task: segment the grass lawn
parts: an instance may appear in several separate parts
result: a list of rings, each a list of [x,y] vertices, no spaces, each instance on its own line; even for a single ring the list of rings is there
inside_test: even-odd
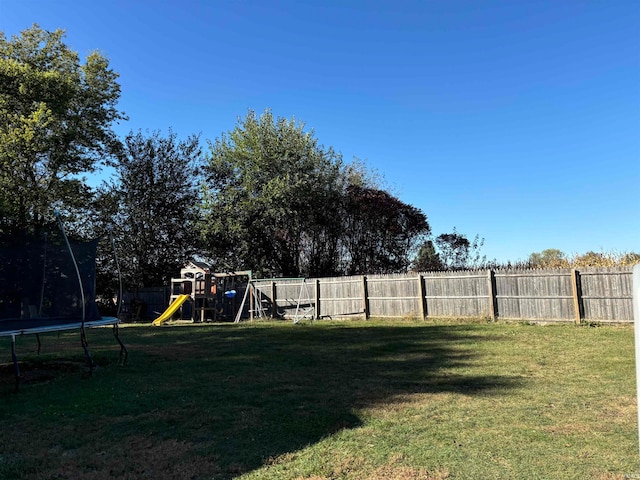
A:
[[[285,479],[312,480],[339,479],[399,480],[454,479],[623,479],[625,474],[639,472],[633,340],[633,327],[591,327],[375,320],[323,321],[304,324],[254,322],[238,325],[126,326],[119,331],[130,352],[128,366],[117,367],[118,348],[108,328],[88,331],[91,351],[99,367],[91,378],[84,374],[83,357],[78,333],[42,335],[43,352],[36,356],[34,336],[17,338],[24,380],[19,393],[14,395],[9,339],[0,348],[0,479]]]

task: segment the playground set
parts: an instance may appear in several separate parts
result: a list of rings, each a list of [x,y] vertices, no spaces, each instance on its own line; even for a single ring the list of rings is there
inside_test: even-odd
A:
[[[159,326],[171,319],[190,320],[194,322],[219,321],[233,321],[238,322],[245,313],[245,301],[252,279],[251,271],[241,271],[218,273],[212,273],[208,265],[198,261],[190,261],[181,269],[180,277],[171,279],[169,307],[151,323],[155,326]],[[242,302],[237,302],[241,298]]]
[[[251,319],[263,317],[279,318],[292,317],[295,323],[305,318],[313,318],[314,307],[304,278],[253,279],[251,270],[216,273],[212,273],[210,267],[202,262],[190,261],[181,269],[180,277],[171,279],[169,307],[153,321],[151,325],[160,326],[171,320],[189,320],[195,323],[204,322],[232,321],[238,323],[242,319]],[[276,282],[281,290],[291,295],[282,296],[274,303]]]

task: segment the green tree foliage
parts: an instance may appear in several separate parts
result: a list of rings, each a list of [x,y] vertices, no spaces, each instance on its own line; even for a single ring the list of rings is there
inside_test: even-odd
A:
[[[413,270],[421,272],[432,271],[440,271],[444,269],[444,266],[439,254],[436,250],[435,246],[432,240],[428,240],[422,244],[419,249],[415,260],[412,266]]]
[[[302,274],[316,274],[331,268],[338,253],[340,199],[342,189],[342,160],[340,155],[319,145],[313,134],[304,131],[304,126],[293,119],[275,118],[268,109],[260,117],[250,110],[244,120],[239,120],[234,130],[210,144],[211,158],[206,168],[208,189],[205,204],[204,241],[217,268],[241,268],[252,269],[260,275],[296,276]]]
[[[43,223],[51,220],[53,205],[65,213],[79,210],[86,206],[91,193],[80,175],[94,171],[102,161],[114,152],[119,143],[111,127],[112,123],[126,117],[115,108],[121,93],[116,74],[109,66],[107,59],[97,52],[91,53],[82,64],[77,53],[69,49],[64,42],[64,30],[48,32],[35,25],[9,40],[0,31],[0,228],[7,233],[17,229],[39,229]]]
[[[168,285],[171,278],[179,274],[180,267],[198,251],[200,209],[198,172],[202,162],[202,154],[198,136],[191,136],[181,142],[171,130],[165,138],[157,131],[148,136],[140,132],[129,132],[115,166],[115,179],[100,188],[96,206],[104,225],[113,225],[115,238],[118,239],[119,251],[125,284],[129,288]],[[113,278],[113,267],[110,254],[104,261],[102,273]]]
[[[477,234],[472,241],[469,241],[465,235],[461,234],[454,228],[452,233],[447,233],[439,235],[435,241],[445,270],[454,270],[480,268],[486,263],[486,257],[483,256],[480,251],[485,242]]]
[[[429,271],[452,270],[475,269],[493,267],[493,262],[487,262],[486,257],[480,253],[485,240],[476,235],[471,242],[464,234],[459,234],[454,226],[453,232],[441,234],[435,238],[435,242],[429,240],[423,243],[420,247],[412,265],[413,270],[420,271]]]
[[[557,249],[546,249],[540,252],[535,252],[530,255],[528,261],[529,267],[534,268],[565,268],[569,266],[570,262],[565,253]]]
[[[430,231],[424,213],[372,185],[378,178],[366,169],[364,162],[356,160],[350,165],[343,164],[340,154],[319,145],[313,134],[304,131],[304,125],[284,118],[275,119],[268,109],[259,117],[251,110],[245,119],[238,122],[235,129],[211,144],[211,157],[207,169],[207,191],[203,232],[209,255],[217,263],[216,268],[235,269],[251,269],[261,276],[323,276],[358,273],[382,273],[406,271],[419,239]]]

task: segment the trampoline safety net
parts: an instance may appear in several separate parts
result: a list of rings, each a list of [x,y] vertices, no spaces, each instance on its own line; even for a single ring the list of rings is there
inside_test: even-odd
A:
[[[9,238],[0,238],[0,333],[4,330],[27,329],[85,321],[99,320],[101,318],[95,301],[95,259],[98,240],[87,242],[70,242],[76,261],[82,283],[81,291],[78,275],[73,259],[61,234],[50,233],[45,236],[13,235]],[[84,319],[83,316],[83,292],[84,294]]]

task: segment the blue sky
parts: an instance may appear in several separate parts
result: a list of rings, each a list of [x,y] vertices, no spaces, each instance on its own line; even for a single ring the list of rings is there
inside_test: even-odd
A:
[[[595,1],[552,0],[348,1],[154,1],[0,0],[0,29],[9,37],[36,23],[47,30],[67,29],[66,42],[83,57],[92,50],[102,51],[120,75],[122,94],[119,106],[131,119],[115,128],[123,136],[131,130],[173,130],[181,137],[200,132],[203,139],[215,140],[251,108],[259,113],[270,107],[276,116],[298,119],[314,130],[320,143],[341,152],[345,161],[357,156],[384,176],[393,194],[425,212],[435,235],[456,229],[472,238],[477,234],[486,239],[483,253],[500,261],[514,261],[550,247],[572,254],[590,251],[640,251],[640,4],[637,0]]]

